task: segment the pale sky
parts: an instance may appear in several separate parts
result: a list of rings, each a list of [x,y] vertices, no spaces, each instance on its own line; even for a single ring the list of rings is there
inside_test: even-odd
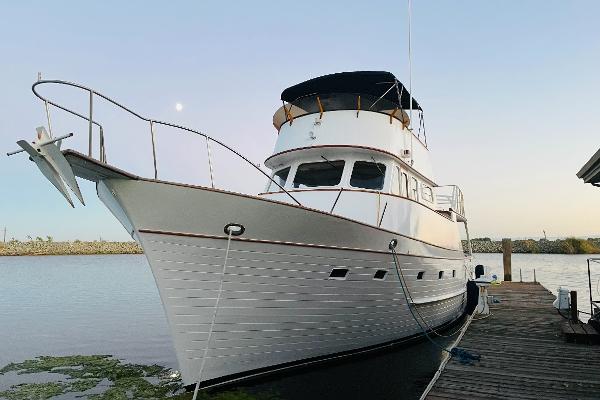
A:
[[[202,3],[195,1],[161,2],[134,1],[74,2],[5,2],[0,13],[0,151],[0,230],[6,225],[9,239],[51,235],[57,240],[90,239],[126,240],[130,237],[96,197],[93,183],[81,183],[87,206],[72,209],[24,155],[5,157],[19,139],[33,139],[36,127],[46,124],[42,105],[29,90],[40,71],[46,79],[63,79],[89,85],[152,118],[174,121],[199,129],[240,149],[252,160],[261,164],[272,150],[277,136],[271,123],[282,89],[315,76],[342,71],[389,70],[408,86],[406,1],[306,1],[293,3],[276,1]],[[600,235],[600,189],[584,184],[574,175],[600,146],[600,23],[600,3],[595,1],[413,1],[413,93],[423,107],[437,184],[457,184],[463,189],[472,237],[540,237],[544,229],[549,237]],[[97,115],[106,119],[108,161],[148,177],[152,173],[148,128],[98,105]],[[159,178],[187,178],[198,184],[208,182],[203,141],[159,129],[157,135]],[[265,180],[217,152],[216,181],[254,193],[261,191]],[[86,125],[52,112],[54,134],[76,133],[65,145],[84,150],[87,137]],[[86,97],[48,89],[51,93],[85,111]]]

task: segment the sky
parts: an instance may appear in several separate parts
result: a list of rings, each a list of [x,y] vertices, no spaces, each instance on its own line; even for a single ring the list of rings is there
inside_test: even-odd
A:
[[[284,88],[315,76],[352,70],[388,70],[408,85],[407,28],[407,1],[307,1],[293,3],[277,1],[233,2],[172,1],[34,2],[3,2],[0,21],[0,229],[7,228],[7,239],[51,236],[56,240],[130,240],[127,233],[96,197],[94,184],[85,181],[80,184],[87,205],[72,209],[23,154],[7,157],[4,153],[17,149],[16,140],[33,139],[36,126],[46,125],[43,106],[29,89],[40,71],[44,79],[63,79],[91,86],[147,116],[196,128],[241,150],[250,159],[259,164],[271,153],[276,139],[271,116],[281,104],[279,95]],[[412,0],[413,93],[425,110],[428,141],[437,184],[458,184],[464,192],[471,237],[540,237],[589,236],[600,236],[600,189],[584,184],[574,175],[600,146],[600,23],[600,1],[432,1]],[[146,177],[152,174],[149,128],[98,102],[93,112],[105,122],[108,161]],[[184,137],[166,129],[157,127],[158,177],[206,184],[208,180],[204,142],[198,137]],[[215,179],[217,184],[255,194],[262,190],[266,181],[215,149]],[[87,126],[52,110],[53,134],[76,133],[64,146],[86,151]],[[85,113],[87,97],[75,92],[53,87],[40,89]],[[180,113],[175,110],[176,102],[184,105]]]

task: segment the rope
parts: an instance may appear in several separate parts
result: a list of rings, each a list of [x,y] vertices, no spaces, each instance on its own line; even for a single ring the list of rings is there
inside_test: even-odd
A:
[[[219,286],[217,299],[213,313],[206,346],[205,347],[199,372],[198,376],[198,380],[195,387],[192,400],[196,400],[199,391],[202,375],[206,362],[206,358],[212,337],[212,335],[220,301],[226,270],[228,255],[230,248],[231,239],[232,235],[232,231],[230,228],[229,231],[227,245],[222,271],[222,277]]]
[[[397,255],[395,251],[395,245],[393,245],[391,241],[389,248],[391,251],[395,266],[395,269],[404,295],[407,302],[408,308],[413,318],[427,339],[438,348],[452,357],[456,357],[462,364],[470,363],[475,360],[480,360],[481,356],[477,354],[473,354],[463,349],[456,347],[451,348],[450,350],[436,343],[429,335],[427,331],[419,321],[413,310],[413,306],[414,304],[404,280],[402,271],[397,260]],[[472,321],[472,317],[465,323],[464,328]],[[423,317],[419,314],[425,325],[429,327]],[[415,310],[418,314],[418,311],[415,306]],[[430,327],[429,331],[434,331]]]
[[[427,387],[426,387],[419,400],[424,400],[427,396],[437,381],[442,372],[451,358],[451,353],[447,353],[441,363],[438,369],[431,380]],[[453,350],[459,344],[463,337],[465,333],[473,318],[472,314],[467,320],[465,324],[461,330],[460,334],[454,342],[451,347]]]
[[[415,311],[429,332],[431,332],[440,337],[448,338],[453,336],[459,332],[462,328],[462,327],[457,330],[449,335],[443,335],[439,333],[427,323],[425,319],[415,306],[414,312]],[[401,268],[399,268],[396,257],[395,249],[391,249],[394,255],[394,260],[396,267],[396,272],[400,271],[401,278],[398,276],[401,283],[406,281]],[[411,304],[415,304],[411,294],[407,284],[406,287],[406,292]],[[464,303],[464,298],[463,301]]]

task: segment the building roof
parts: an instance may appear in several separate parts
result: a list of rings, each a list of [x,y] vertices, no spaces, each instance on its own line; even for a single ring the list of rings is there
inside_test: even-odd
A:
[[[283,91],[281,95],[281,100],[291,103],[300,98],[313,95],[340,93],[364,94],[383,98],[397,105],[399,109],[410,109],[410,95],[407,89],[398,81],[394,75],[389,72],[381,71],[356,71],[354,72],[344,72],[326,75],[311,79],[288,88]],[[416,110],[422,110],[417,101],[413,98],[412,104],[412,108]],[[397,82],[398,90],[392,88]],[[401,102],[398,98],[398,93],[401,93]]]
[[[590,183],[596,186],[600,186],[600,150],[598,150],[592,157],[581,169],[577,174],[577,177],[584,180],[585,183]]]

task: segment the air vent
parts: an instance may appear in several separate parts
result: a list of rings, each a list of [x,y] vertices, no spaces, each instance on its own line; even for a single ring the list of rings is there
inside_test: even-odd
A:
[[[387,273],[387,271],[385,270],[377,270],[374,275],[373,279],[378,280],[384,280]]]
[[[419,280],[423,279],[424,273],[425,273],[424,271],[420,271],[419,273],[418,271],[417,278]]]
[[[342,280],[346,279],[348,273],[348,269],[346,268],[333,268],[331,272],[330,271],[329,279],[333,279]]]

